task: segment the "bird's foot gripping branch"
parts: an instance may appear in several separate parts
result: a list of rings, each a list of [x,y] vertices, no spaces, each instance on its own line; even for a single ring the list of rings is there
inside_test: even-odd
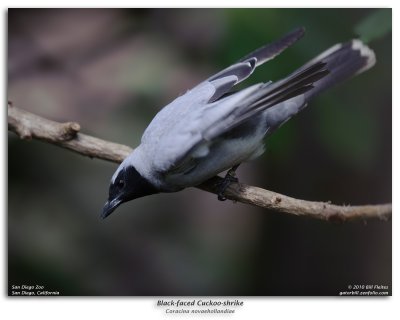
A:
[[[54,144],[82,155],[118,163],[122,162],[132,151],[130,147],[111,142],[80,133],[79,125],[74,122],[60,123],[46,119],[23,110],[9,104],[8,109],[8,128],[22,139],[35,139]],[[339,206],[324,202],[315,202],[297,199],[260,188],[237,183],[231,183],[224,194],[227,199],[239,202],[294,215],[303,216],[330,221],[347,221],[357,219],[377,218],[383,220],[391,219],[392,209],[392,204],[363,205],[359,206]],[[199,189],[217,194],[219,191],[217,186],[222,178],[216,176],[198,186]]]

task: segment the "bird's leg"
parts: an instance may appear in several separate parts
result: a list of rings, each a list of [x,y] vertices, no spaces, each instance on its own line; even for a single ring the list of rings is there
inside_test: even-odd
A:
[[[238,165],[233,166],[227,173],[223,179],[218,185],[219,190],[218,191],[218,200],[223,201],[227,200],[224,194],[228,186],[233,182],[238,182],[238,177],[237,179],[235,170],[236,171],[240,164],[236,164]]]

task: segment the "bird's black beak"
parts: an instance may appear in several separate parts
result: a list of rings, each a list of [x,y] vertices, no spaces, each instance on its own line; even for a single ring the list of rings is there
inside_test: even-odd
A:
[[[106,202],[103,208],[103,211],[101,215],[101,218],[105,219],[108,216],[120,205],[123,201],[118,198]]]

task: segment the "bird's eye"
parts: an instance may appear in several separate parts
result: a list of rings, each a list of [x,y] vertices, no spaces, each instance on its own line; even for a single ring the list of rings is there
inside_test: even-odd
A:
[[[118,188],[123,188],[125,184],[124,180],[119,180],[117,183]]]

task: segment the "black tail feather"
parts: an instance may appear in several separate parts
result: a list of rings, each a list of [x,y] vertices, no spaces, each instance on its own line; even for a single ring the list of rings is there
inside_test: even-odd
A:
[[[270,132],[281,125],[306,106],[311,99],[323,91],[331,87],[371,68],[375,63],[375,53],[359,40],[353,40],[346,43],[337,45],[327,50],[281,81],[284,86],[291,82],[295,81],[298,88],[312,81],[312,88],[304,92],[304,101],[299,100],[298,104],[291,103],[290,105],[283,102],[286,100],[280,100],[267,110],[267,120],[268,124],[271,128]],[[324,69],[319,72],[326,71],[326,74],[322,73],[321,78],[318,72],[304,79],[298,79],[299,75],[306,73],[320,64],[324,64]],[[287,95],[287,97],[295,97],[296,90]]]
[[[307,100],[309,100],[318,94],[325,90],[350,78],[355,75],[365,71],[370,68],[375,64],[375,57],[374,52],[358,40],[352,40],[337,47],[337,50],[333,50],[330,54],[328,49],[328,55],[323,54],[316,58],[325,63],[326,63],[326,69],[330,71],[329,75],[315,83],[315,88],[306,94]]]

